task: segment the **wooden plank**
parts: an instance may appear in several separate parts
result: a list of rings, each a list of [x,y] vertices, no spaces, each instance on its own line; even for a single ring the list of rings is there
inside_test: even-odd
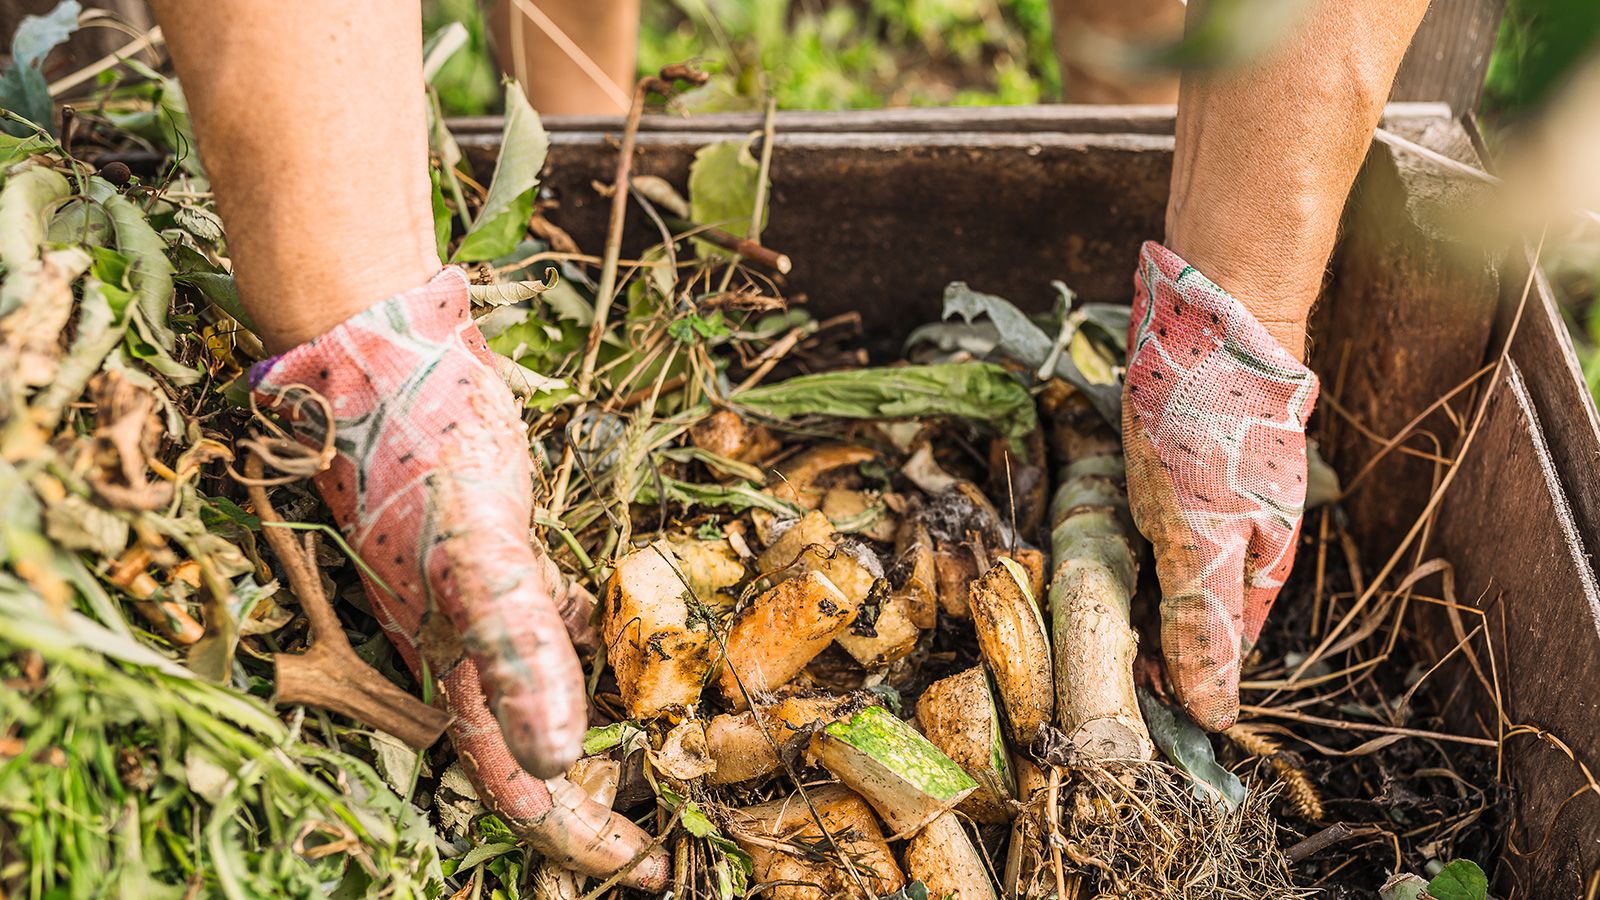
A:
[[[1345,212],[1342,241],[1330,265],[1331,277],[1313,319],[1313,365],[1323,377],[1325,395],[1318,432],[1326,436],[1328,455],[1349,479],[1379,453],[1379,444],[1334,410],[1335,402],[1367,430],[1385,438],[1400,432],[1411,420],[1478,370],[1484,362],[1500,297],[1492,255],[1471,245],[1450,241],[1430,224],[1428,204],[1458,181],[1426,160],[1399,158],[1385,146],[1374,145]],[[1372,563],[1380,564],[1424,507],[1430,490],[1432,463],[1393,452],[1381,461],[1347,499],[1354,533]],[[1421,423],[1421,431],[1406,446],[1438,454],[1450,454],[1456,427],[1446,414],[1438,411]],[[1454,403],[1457,412],[1465,408],[1466,396]],[[1428,442],[1426,434],[1438,436],[1440,443]]]
[[[1549,449],[1571,503],[1580,536],[1591,559],[1600,559],[1600,476],[1600,413],[1587,389],[1573,344],[1548,282],[1540,272],[1512,345],[1512,355],[1523,371],[1533,403],[1544,426]],[[1500,334],[1505,332],[1516,309],[1533,251],[1525,246],[1509,256],[1505,269]]]
[[[1545,438],[1527,372],[1511,362],[1503,374],[1478,435],[1439,510],[1435,530],[1437,550],[1454,564],[1459,599],[1490,611],[1489,622],[1506,713],[1512,725],[1533,725],[1563,740],[1591,770],[1600,766],[1595,730],[1600,718],[1600,694],[1594,690],[1593,674],[1600,671],[1600,591],[1554,457]],[[1506,775],[1515,793],[1512,842],[1526,856],[1508,851],[1502,858],[1501,887],[1514,886],[1518,897],[1580,897],[1600,857],[1600,796],[1590,793],[1565,803],[1584,782],[1579,768],[1553,744],[1525,734],[1506,741]],[[1435,635],[1434,652],[1442,653],[1454,645],[1443,632]],[[1475,617],[1467,616],[1466,629],[1475,627]],[[1480,718],[1492,727],[1493,719],[1485,712]]]
[[[1460,114],[1476,109],[1497,35],[1504,0],[1433,0],[1398,72],[1390,99],[1402,101],[1444,101]]]
[[[1009,298],[1028,309],[1046,310],[1054,299],[1051,279],[1063,279],[1088,300],[1127,302],[1139,242],[1162,231],[1171,160],[1171,137],[1135,134],[1087,135],[859,134],[779,134],[774,145],[770,215],[763,242],[790,255],[794,265],[785,293],[802,298],[817,317],[859,310],[872,350],[894,357],[911,326],[938,318],[944,287],[955,279]],[[617,151],[595,134],[554,134],[545,186],[561,203],[549,216],[585,247],[602,247],[609,202],[597,195],[592,182],[610,183]],[[683,187],[694,151],[717,134],[653,133],[641,136],[635,172],[660,176]],[[631,253],[658,239],[640,215],[631,217],[626,247]],[[463,147],[479,171],[488,171],[494,141],[463,138]]]
[[[776,120],[777,133],[964,133],[1031,134],[1054,132],[1082,134],[1172,134],[1175,108],[1170,105],[1139,105],[1109,106],[1056,104],[1006,107],[952,108],[940,107],[837,111],[779,111]],[[718,113],[687,117],[654,112],[641,117],[641,132],[745,134],[762,129],[763,116],[753,113]],[[1389,128],[1400,122],[1426,123],[1450,120],[1450,107],[1439,103],[1389,103],[1383,121]],[[619,133],[624,123],[621,117],[573,116],[547,116],[543,121],[548,132]],[[499,135],[504,124],[501,116],[451,118],[446,124],[456,135]]]

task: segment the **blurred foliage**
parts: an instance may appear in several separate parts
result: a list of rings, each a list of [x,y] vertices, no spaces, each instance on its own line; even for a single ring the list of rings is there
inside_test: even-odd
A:
[[[1513,118],[1534,110],[1555,91],[1575,68],[1593,53],[1600,38],[1600,5],[1592,0],[1507,0],[1495,50],[1487,74],[1482,104],[1483,111],[1495,120]]]
[[[1584,64],[1600,64],[1600,4],[1592,0],[1508,0],[1494,52],[1488,71],[1481,108],[1491,138],[1500,143],[1514,136],[1520,124],[1529,119],[1560,91],[1569,76]],[[1585,378],[1592,394],[1600,400],[1600,235],[1591,228],[1549,253],[1545,268],[1568,321]]]
[[[1059,96],[1059,75],[1051,42],[1049,0],[860,0],[856,2],[803,2],[799,0],[644,0],[640,41],[640,72],[654,71],[665,63],[696,59],[717,75],[707,86],[682,100],[685,112],[757,109],[769,90],[782,108],[831,109],[926,105],[998,105],[1049,102]],[[447,116],[494,112],[499,100],[483,5],[473,0],[435,0],[426,5],[426,28],[429,33],[449,21],[462,21],[471,37],[434,80]]]

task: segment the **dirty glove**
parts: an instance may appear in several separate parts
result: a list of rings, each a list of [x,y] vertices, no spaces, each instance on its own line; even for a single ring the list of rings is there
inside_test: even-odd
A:
[[[1137,525],[1153,546],[1162,594],[1162,645],[1173,687],[1192,718],[1210,730],[1226,729],[1237,718],[1240,661],[1253,645],[1292,565],[1306,492],[1307,465],[1304,429],[1318,392],[1317,376],[1277,342],[1245,307],[1165,247],[1147,241],[1136,273],[1123,408],[1123,427],[1131,509]]]
[[[466,276],[459,268],[446,268],[425,285],[382,301],[311,341],[252,369],[256,402],[292,420],[298,440],[322,448],[329,423],[306,389],[325,397],[332,415],[335,455],[315,482],[350,544],[393,594],[362,573],[376,616],[419,681],[429,673],[452,715],[449,734],[482,799],[541,850],[581,871],[616,871],[649,842],[641,830],[586,798],[558,776],[579,754],[588,719],[582,671],[556,603],[561,581],[553,563],[529,541],[532,494],[528,449],[517,403],[494,369],[493,356],[470,318]],[[624,883],[654,886],[666,876],[665,856],[645,858]]]

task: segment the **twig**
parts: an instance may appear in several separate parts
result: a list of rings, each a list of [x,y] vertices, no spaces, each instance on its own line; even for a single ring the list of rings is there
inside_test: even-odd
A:
[[[1285,857],[1290,864],[1296,865],[1308,858],[1332,846],[1354,837],[1371,835],[1379,833],[1380,829],[1365,827],[1353,827],[1347,823],[1340,822],[1326,827],[1286,849]]]
[[[655,76],[647,76],[636,83],[624,130],[614,177],[609,227],[595,299],[595,308],[575,388],[581,400],[571,419],[578,422],[586,411],[599,351],[607,326],[616,287],[616,279],[629,193],[628,188],[640,119],[648,91],[661,81]],[[565,503],[571,476],[574,449],[570,441],[564,447],[549,506],[552,517],[559,517]]]
[[[48,93],[53,98],[94,77],[100,73],[115,66],[128,57],[164,44],[164,35],[159,25],[152,28],[146,33],[96,61],[48,85]]]
[[[450,714],[425,703],[400,688],[354,653],[334,609],[323,592],[311,549],[312,535],[306,535],[306,547],[299,547],[288,529],[265,527],[261,532],[284,568],[289,582],[311,626],[313,645],[302,654],[275,653],[275,702],[282,704],[303,704],[334,711],[393,735],[415,749],[426,749],[436,742],[450,719]],[[253,454],[246,461],[247,488],[257,516],[265,524],[283,522],[265,493],[262,458]]]
[[[754,239],[743,238],[724,230],[675,217],[667,216],[663,220],[677,233],[693,232],[693,236],[730,251],[741,257],[782,274],[788,274],[792,269],[792,261],[787,255],[764,246]]]
[[[1387,734],[1480,746],[1497,747],[1500,741],[1490,738],[1480,738],[1419,729],[1353,722],[1347,720],[1333,719],[1277,708],[1241,705],[1240,712],[1260,717],[1279,718],[1332,728],[1338,730]]]

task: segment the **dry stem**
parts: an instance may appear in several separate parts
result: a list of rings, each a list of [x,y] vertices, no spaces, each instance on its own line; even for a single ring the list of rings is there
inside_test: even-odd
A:
[[[275,702],[282,704],[304,704],[336,712],[395,736],[415,749],[426,749],[438,740],[451,716],[445,711],[428,705],[400,688],[358,656],[351,647],[336,614],[322,590],[316,568],[311,535],[307,535],[305,548],[298,545],[272,506],[260,481],[264,471],[260,457],[252,455],[246,462],[249,496],[263,527],[262,532],[286,572],[290,585],[311,625],[313,644],[304,654],[275,654]]]

